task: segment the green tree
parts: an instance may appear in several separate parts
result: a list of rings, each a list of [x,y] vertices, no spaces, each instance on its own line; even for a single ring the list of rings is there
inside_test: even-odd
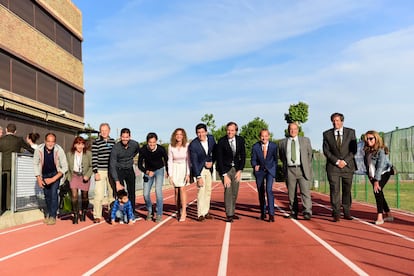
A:
[[[267,123],[262,119],[258,117],[256,117],[251,121],[241,127],[240,134],[245,140],[246,152],[247,159],[251,159],[251,150],[253,145],[258,141],[261,128],[262,129],[267,129],[269,128]],[[270,138],[271,140],[273,135],[271,132],[270,134]]]
[[[306,122],[308,119],[308,110],[309,106],[306,103],[302,102],[297,103],[299,104],[294,105],[290,105],[289,109],[289,113],[285,113],[285,119],[288,124],[294,122],[298,123],[299,127],[299,136],[304,136],[304,134],[302,130],[301,124]],[[288,137],[289,135],[287,128],[285,131],[285,136]]]
[[[85,139],[90,142],[96,139],[98,136],[99,131],[95,130],[88,122],[87,124],[84,129],[84,130],[78,132],[78,134],[82,136]]]
[[[226,135],[226,125],[221,126],[220,128],[216,130],[216,128],[214,116],[213,114],[205,114],[201,119],[201,121],[207,125],[208,130],[209,134],[213,135],[216,141],[219,141],[217,140],[225,135]]]
[[[214,115],[212,114],[205,114],[201,119],[201,121],[207,125],[208,131],[209,129],[212,133],[214,131],[216,127],[215,122]]]
[[[215,130],[214,130],[211,132],[210,132],[214,137],[214,138],[216,141],[216,143],[219,139],[227,134],[226,129],[226,125],[222,125],[219,129]]]

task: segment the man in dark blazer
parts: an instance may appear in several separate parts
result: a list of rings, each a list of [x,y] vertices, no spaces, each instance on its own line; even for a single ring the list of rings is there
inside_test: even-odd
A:
[[[351,221],[353,219],[350,212],[352,200],[351,195],[352,181],[354,172],[356,168],[354,157],[357,149],[355,130],[350,128],[343,127],[344,117],[342,113],[333,113],[331,116],[331,121],[333,125],[333,128],[328,130],[323,133],[323,151],[327,159],[326,170],[330,187],[330,198],[332,209],[333,222],[338,222],[340,219],[341,206],[340,193],[340,186],[342,182],[342,203],[344,218]]]
[[[312,160],[313,154],[310,140],[306,137],[298,137],[299,127],[297,123],[290,123],[288,126],[289,137],[280,141],[279,148],[279,156],[283,164],[283,169],[286,180],[286,184],[288,190],[290,213],[291,218],[297,219],[299,207],[297,197],[297,185],[299,184],[303,208],[303,216],[305,220],[310,220],[312,215],[312,204],[310,188],[313,173],[312,172]]]
[[[25,142],[23,138],[16,136],[16,125],[12,123],[9,123],[6,128],[6,134],[0,138],[0,151],[2,154],[2,180],[1,203],[1,209],[3,210],[11,208],[11,156],[12,152],[21,152],[22,149],[26,149],[31,153],[35,152],[29,144]]]
[[[256,183],[258,194],[261,214],[260,219],[265,221],[266,217],[266,210],[267,208],[269,215],[269,222],[274,222],[274,216],[275,212],[274,207],[273,183],[276,176],[277,166],[277,157],[278,153],[277,146],[274,142],[269,141],[270,134],[268,129],[262,129],[259,134],[260,141],[254,144],[252,148],[251,159],[251,164],[256,179]],[[266,209],[265,190],[266,190],[267,203],[267,207]]]
[[[237,199],[242,170],[244,169],[246,156],[245,149],[245,142],[243,138],[237,135],[238,127],[235,122],[229,122],[226,126],[226,131],[227,135],[219,139],[216,151],[217,169],[221,177],[224,188],[224,200],[227,222],[233,222],[234,219],[239,219],[239,216],[235,215],[235,205]]]
[[[212,185],[213,157],[213,151],[216,144],[213,136],[207,133],[207,126],[203,123],[201,123],[196,126],[196,133],[197,137],[190,143],[189,147],[191,170],[192,174],[196,179],[198,191],[197,196],[197,211],[198,221],[203,221],[206,219],[213,219],[212,215],[209,213],[211,196]]]

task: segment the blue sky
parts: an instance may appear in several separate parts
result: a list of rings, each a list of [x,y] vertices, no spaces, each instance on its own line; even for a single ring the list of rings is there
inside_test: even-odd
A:
[[[149,131],[157,132],[162,142],[168,142],[172,131],[179,126],[185,128],[189,137],[195,137],[194,127],[206,113],[214,115],[217,128],[233,120],[241,126],[258,117],[266,121],[275,138],[282,138],[286,127],[284,116],[290,105],[301,101],[309,104],[309,120],[302,126],[306,136],[310,138],[315,149],[321,149],[323,131],[331,127],[330,116],[334,111],[345,114],[345,126],[355,128],[357,136],[370,129],[387,132],[394,129],[413,126],[414,113],[414,0],[319,0],[305,1],[283,0],[264,1],[260,0],[172,0],[100,1],[72,0],[83,14],[83,57],[86,95],[85,121],[97,129],[101,122],[109,122],[112,129],[111,136],[117,137],[119,129],[126,127],[131,129],[133,138],[141,142]]]

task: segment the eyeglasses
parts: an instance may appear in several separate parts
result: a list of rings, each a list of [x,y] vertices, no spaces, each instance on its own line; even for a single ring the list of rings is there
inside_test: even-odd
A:
[[[367,137],[367,140],[371,141],[376,139],[374,138],[376,137]]]

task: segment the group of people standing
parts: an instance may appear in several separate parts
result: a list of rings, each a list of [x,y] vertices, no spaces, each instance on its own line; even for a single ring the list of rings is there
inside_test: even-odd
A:
[[[85,220],[88,213],[90,180],[94,175],[95,183],[93,205],[93,222],[100,223],[103,217],[103,205],[112,205],[111,222],[133,223],[137,215],[135,203],[135,182],[138,170],[134,169],[134,158],[138,155],[137,167],[143,174],[143,193],[147,212],[146,221],[162,222],[163,206],[162,186],[166,176],[174,187],[178,221],[183,222],[187,218],[187,204],[186,185],[194,181],[197,188],[197,220],[201,222],[213,218],[210,208],[214,162],[224,188],[224,199],[225,219],[228,223],[241,218],[236,213],[236,204],[240,182],[246,159],[246,147],[244,139],[238,135],[238,125],[234,122],[229,122],[226,126],[226,134],[216,142],[204,123],[197,124],[195,128],[196,137],[189,143],[186,131],[182,128],[178,128],[173,131],[168,149],[158,144],[158,136],[153,131],[147,134],[145,146],[140,147],[139,143],[132,139],[129,128],[122,128],[118,143],[110,135],[110,125],[103,122],[99,128],[99,137],[94,140],[90,150],[85,139],[79,136],[74,139],[70,151],[65,153],[61,146],[56,144],[56,136],[52,133],[46,134],[44,143],[40,145],[34,144],[39,137],[31,133],[28,137],[35,146],[20,142],[19,146],[34,153],[34,169],[38,186],[44,190],[46,205],[44,222],[49,225],[55,224],[59,204],[58,191],[60,185],[65,179],[69,182],[73,213],[72,220],[74,224]],[[310,189],[312,177],[312,160],[313,154],[310,139],[299,135],[300,124],[293,122],[288,124],[288,135],[277,144],[270,140],[270,133],[268,129],[262,129],[258,135],[259,141],[253,145],[251,155],[251,164],[256,181],[260,214],[259,219],[275,222],[273,184],[278,168],[278,157],[282,163],[282,170],[287,185],[290,213],[286,216],[297,220],[299,214],[298,187],[300,191],[303,219],[312,220],[312,202]],[[354,156],[357,150],[357,143],[354,130],[343,126],[344,116],[340,113],[335,113],[330,116],[333,127],[323,133],[323,151],[327,159],[326,170],[329,183],[333,222],[340,222],[341,206],[344,220],[352,220],[351,209],[352,200],[351,193],[352,180],[356,167]],[[377,218],[375,222],[378,225],[393,219],[383,193],[383,189],[393,171],[387,155],[388,150],[377,131],[367,131],[364,136],[364,163],[368,177],[373,186],[377,207]],[[156,201],[153,207],[150,194],[153,185],[155,188]],[[0,141],[0,151],[5,152],[3,144],[10,138],[2,137]],[[7,133],[15,133],[16,127],[11,123],[6,129]]]

